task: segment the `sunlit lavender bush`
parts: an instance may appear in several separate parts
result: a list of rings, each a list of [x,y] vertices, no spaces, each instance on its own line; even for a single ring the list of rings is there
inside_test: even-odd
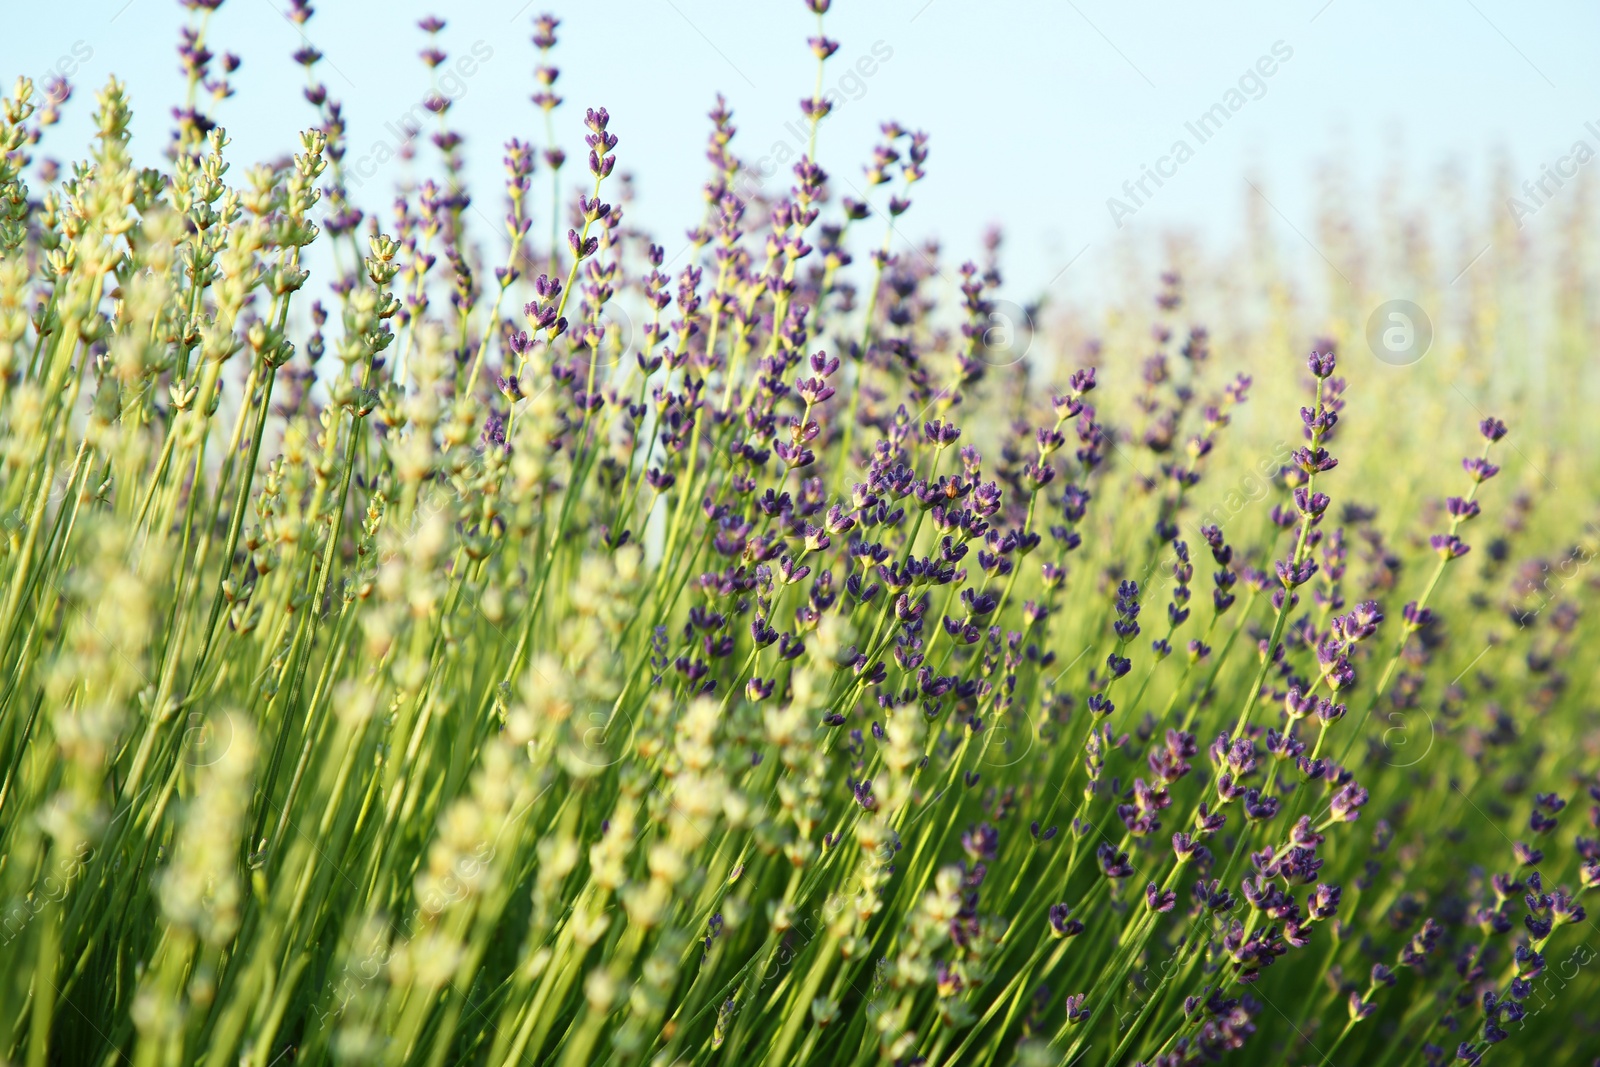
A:
[[[1581,242],[1550,254],[1544,288],[1526,243],[1479,272],[1427,363],[1395,369],[1364,351],[1363,315],[1380,283],[1340,272],[1320,312],[1295,293],[1264,242],[1220,262],[1173,243],[1136,301],[998,324],[999,256],[955,267],[895,236],[932,161],[929,135],[890,122],[864,171],[868,202],[836,196],[823,167],[828,99],[801,102],[809,143],[780,196],[744,179],[729,105],[712,109],[704,217],[678,261],[626,225],[619,164],[649,173],[595,105],[583,146],[510,140],[503,191],[464,191],[465,144],[436,94],[434,148],[384,216],[349,189],[344,118],[306,48],[308,128],[293,159],[247,167],[226,158],[230,55],[213,56],[206,0],[195,0],[179,51],[190,84],[162,170],[134,166],[123,86],[100,90],[92,157],[59,173],[35,156],[70,87],[17,82],[0,135],[0,1064],[817,1064],[1576,1063],[1600,1054],[1588,893],[1600,880],[1596,633],[1584,613],[1593,535],[1593,256]],[[559,109],[556,18],[537,17],[535,115]],[[1411,280],[1446,301],[1402,219]],[[446,62],[447,27],[422,23],[425,67]],[[811,0],[816,62],[827,69],[826,0]],[[1548,326],[1511,328],[1495,316],[1510,305]],[[1329,242],[1361,240],[1330,215]]]

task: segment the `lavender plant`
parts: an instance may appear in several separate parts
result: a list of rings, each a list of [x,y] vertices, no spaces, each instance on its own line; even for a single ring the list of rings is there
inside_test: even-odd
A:
[[[1348,376],[1351,316],[1320,341],[1304,316],[1258,330],[1269,356],[1249,362],[1240,322],[1185,322],[1192,285],[1169,269],[1133,333],[1114,327],[1070,359],[997,341],[998,254],[956,267],[893,238],[932,156],[926,133],[888,122],[864,172],[870,201],[836,196],[821,162],[830,102],[818,89],[800,103],[809,143],[779,194],[748,181],[726,101],[712,108],[704,214],[678,260],[625,224],[627,144],[604,107],[586,108],[583,148],[556,143],[559,20],[534,19],[540,138],[507,142],[501,232],[481,234],[447,97],[434,92],[436,176],[400,187],[386,219],[357,201],[344,162],[349,133],[310,46],[298,53],[315,119],[292,158],[235,171],[221,117],[237,57],[213,55],[204,1],[179,45],[188,88],[162,168],[134,165],[124,86],[99,91],[92,157],[54,176],[32,159],[70,88],[17,81],[0,125],[0,1062],[20,1064],[912,1064],[1573,1062],[1599,1052],[1585,895],[1600,882],[1592,624],[1579,609],[1596,540],[1579,516],[1496,490],[1520,434],[1489,413],[1428,427],[1405,457],[1345,429],[1369,397]],[[819,88],[829,59],[828,0],[810,0]],[[447,61],[448,26],[422,23],[427,68]],[[1274,504],[1233,502],[1241,470]]]

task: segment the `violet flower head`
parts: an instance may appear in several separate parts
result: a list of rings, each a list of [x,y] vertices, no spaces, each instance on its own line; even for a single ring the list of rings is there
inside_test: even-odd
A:
[[[1134,872],[1127,853],[1119,850],[1109,843],[1103,841],[1097,848],[1096,853],[1097,861],[1103,874],[1108,878],[1118,880],[1132,876]]]
[[[535,31],[531,42],[542,51],[547,51],[557,44],[556,31],[560,24],[560,20],[547,13],[542,13],[533,19]]]
[[[1173,890],[1162,890],[1153,881],[1147,885],[1145,896],[1147,908],[1153,912],[1162,913],[1170,912],[1176,906],[1177,896]]]
[[[974,860],[993,861],[998,852],[999,840],[999,832],[988,823],[982,823],[963,832],[961,836],[961,843],[964,851]]]
[[[1138,583],[1130,580],[1125,580],[1119,583],[1115,606],[1118,618],[1113,622],[1113,628],[1120,640],[1127,641],[1137,636],[1141,630],[1136,620],[1140,610]]]
[[[1479,457],[1467,457],[1462,460],[1463,468],[1474,482],[1480,483],[1488,481],[1499,473],[1500,468],[1484,459]]]
[[[1352,782],[1341,789],[1330,803],[1330,818],[1342,822],[1352,822],[1359,818],[1361,810],[1368,800],[1368,791]]]
[[[1056,938],[1071,938],[1083,932],[1084,926],[1080,921],[1070,918],[1071,907],[1064,903],[1057,903],[1050,906],[1048,910],[1048,921],[1052,936]]]

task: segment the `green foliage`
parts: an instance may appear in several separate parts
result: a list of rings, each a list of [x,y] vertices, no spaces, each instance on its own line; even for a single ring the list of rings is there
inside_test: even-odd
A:
[[[533,248],[531,173],[542,158],[558,218],[561,161],[512,142],[504,236],[482,238],[451,183],[405,189],[392,233],[355,213],[341,169],[343,128],[329,102],[292,159],[236,173],[198,99],[209,59],[194,58],[189,99],[165,169],[134,168],[122,86],[99,93],[94,155],[61,181],[27,186],[28,151],[44,129],[26,81],[5,104],[0,138],[0,1064],[617,1064],[1426,1062],[1457,1055],[1572,1063],[1595,1052],[1592,926],[1580,905],[1600,875],[1587,798],[1600,805],[1593,588],[1592,342],[1581,300],[1526,304],[1539,327],[1510,321],[1536,267],[1588,292],[1593,258],[1507,246],[1422,363],[1398,368],[1360,352],[1377,283],[1339,274],[1321,311],[1292,295],[1266,241],[1212,264],[1175,245],[1157,302],[1109,297],[1093,326],[1000,302],[996,262],[947,269],[892,238],[929,140],[891,125],[868,171],[885,205],[838,204],[809,160],[781,196],[751,192],[718,102],[705,218],[678,264],[623,226],[606,112],[589,112],[588,171],[571,237]],[[1093,334],[1097,377],[1060,354]],[[854,265],[847,250],[868,226],[880,252]],[[445,175],[459,177],[461,144],[441,138]],[[1447,307],[1413,260],[1401,274]],[[556,23],[541,16],[537,43],[547,64]]]

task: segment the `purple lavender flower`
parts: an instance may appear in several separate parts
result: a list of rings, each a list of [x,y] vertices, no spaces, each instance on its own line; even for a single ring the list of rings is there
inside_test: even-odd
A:
[[[1152,911],[1160,913],[1170,912],[1176,905],[1177,897],[1175,892],[1171,890],[1162,890],[1153,881],[1147,884],[1145,895],[1147,907]]]
[[[1115,848],[1111,844],[1102,842],[1097,848],[1096,855],[1102,873],[1108,878],[1119,880],[1134,875],[1134,869],[1129,862],[1128,854]]]
[[[998,852],[999,834],[995,828],[987,823],[981,823],[961,833],[961,842],[963,850],[974,860],[993,861]]]
[[[1070,906],[1064,903],[1050,905],[1048,912],[1048,920],[1052,936],[1058,938],[1068,938],[1075,937],[1085,929],[1080,921],[1069,917],[1071,910]]]
[[[1352,822],[1359,818],[1361,809],[1368,801],[1368,791],[1354,783],[1350,783],[1342,788],[1334,797],[1330,803],[1330,818],[1343,822]]]

